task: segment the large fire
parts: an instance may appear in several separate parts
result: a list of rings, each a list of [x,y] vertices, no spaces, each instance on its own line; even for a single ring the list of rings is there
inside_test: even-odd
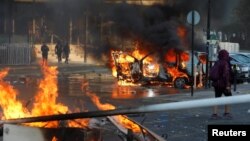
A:
[[[67,112],[68,111],[68,107],[60,103],[57,103],[58,92],[57,81],[57,73],[58,75],[57,67],[49,67],[45,65],[42,68],[42,70],[44,78],[40,81],[39,86],[38,92],[37,92],[31,113],[34,116],[55,115],[53,114],[63,114]],[[35,126],[48,127],[57,127],[59,123],[57,122],[59,121],[55,121],[51,122],[47,122],[49,123],[44,122],[40,123],[31,123]]]
[[[181,63],[173,66],[170,66],[164,65],[165,68],[168,72],[173,78],[174,81],[177,77],[184,77],[188,78],[187,74],[179,70],[179,66],[180,67],[184,69],[186,66],[185,61],[186,63],[189,59],[189,54],[185,52],[175,53],[177,52],[173,49],[170,49],[165,56],[165,61],[171,63],[177,63],[177,62]],[[178,60],[180,61],[177,61]]]
[[[9,70],[8,68],[4,69],[0,72],[0,106],[2,107],[3,115],[2,119],[6,119],[17,118],[25,117],[30,115],[28,111],[23,105],[20,101],[17,100],[17,96],[18,94],[17,90],[16,90],[8,83],[3,80],[6,76],[8,74]]]
[[[142,80],[149,80],[151,84],[152,83],[156,81],[163,82],[157,79],[160,75],[160,73],[164,74],[169,74],[169,75],[163,77],[165,78],[162,78],[166,80],[166,84],[173,83],[177,77],[183,77],[189,79],[187,72],[183,71],[186,69],[186,62],[190,60],[189,54],[183,51],[181,52],[180,50],[177,54],[177,51],[173,49],[168,50],[164,56],[164,60],[160,63],[158,62],[159,58],[151,53],[147,53],[141,52],[137,47],[133,52],[129,53],[127,53],[120,51],[111,51],[112,57],[113,58],[112,73],[115,78],[116,76],[118,80],[118,84],[123,86],[130,85],[139,85],[142,83],[136,83],[141,81]],[[168,78],[169,76],[170,75],[171,77],[171,81],[170,83]],[[159,70],[162,66],[163,70]],[[143,79],[143,78],[147,78],[148,79]],[[156,78],[156,79],[152,79],[152,78]]]
[[[42,66],[43,79],[39,81],[38,91],[35,96],[34,102],[32,107],[30,111],[18,100],[17,99],[18,92],[8,83],[4,82],[3,79],[8,73],[9,69],[5,69],[0,72],[0,107],[1,105],[3,111],[3,115],[2,119],[4,120],[18,118],[32,117],[49,115],[62,114],[69,112],[69,111],[68,107],[62,104],[57,102],[58,93],[57,78],[58,70],[57,72],[57,67],[50,67],[46,65],[42,65],[41,68]],[[42,122],[28,123],[27,125],[31,126],[44,127],[58,127],[59,125],[59,121],[51,121],[49,122]],[[68,122],[68,126],[71,127],[87,127],[89,119],[79,119],[77,120],[73,120]]]
[[[128,54],[121,51],[111,51],[112,56],[113,60],[112,67],[112,72],[113,76],[118,78],[118,84],[121,85],[135,85],[136,82],[142,78],[140,77],[155,77],[158,75],[160,67],[158,63],[157,64],[157,59],[155,59],[149,54],[144,53],[139,50],[140,49],[136,49],[130,54]]]

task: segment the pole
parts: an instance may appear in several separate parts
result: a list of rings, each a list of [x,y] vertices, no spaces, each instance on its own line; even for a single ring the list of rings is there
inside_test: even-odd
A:
[[[233,86],[235,87],[233,87],[234,93],[237,89],[237,72],[236,65],[233,65],[233,72],[234,76],[233,74],[234,78],[233,76],[234,84]]]
[[[15,33],[15,20],[16,19],[12,18],[12,30],[11,28],[12,32],[11,30],[13,36]]]
[[[9,43],[11,43],[12,39],[13,31],[12,27],[13,29],[13,20],[12,22],[13,16],[13,0],[10,0],[8,3],[9,12],[8,17],[8,25],[9,23],[8,29],[9,39]]]
[[[72,44],[72,34],[73,26],[72,19],[70,17],[69,28],[69,44]]]
[[[103,46],[103,15],[101,13],[100,18],[101,18],[100,25],[100,38],[101,46]]]
[[[36,0],[31,1],[33,2],[32,5],[32,31],[31,35],[32,33],[31,38],[31,43],[33,44],[35,41],[36,27],[35,12],[34,14],[35,10],[35,5],[36,7],[35,2]]]
[[[209,84],[208,76],[209,66],[209,48],[210,44],[209,46],[210,36],[210,16],[211,2],[212,1],[208,0],[208,5],[207,20],[207,37],[206,52],[207,53],[206,60],[206,76],[205,80],[206,80],[205,84],[205,88],[209,88],[210,87]]]
[[[87,48],[88,34],[88,12],[86,12],[85,21],[85,39],[84,52],[84,63],[87,63]]]
[[[194,15],[194,11],[192,11],[192,41],[191,42],[192,46],[191,44],[192,49],[191,50],[191,56],[192,54],[191,58],[192,56],[191,65],[191,69],[192,79],[191,84],[192,82],[191,87],[191,96],[193,96],[194,82],[194,76],[195,78],[194,71],[194,56],[193,58],[194,54],[194,22],[195,18]]]

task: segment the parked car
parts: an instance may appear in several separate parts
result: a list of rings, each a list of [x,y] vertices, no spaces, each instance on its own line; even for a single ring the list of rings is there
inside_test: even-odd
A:
[[[250,63],[248,57],[235,53],[231,53],[229,54],[230,58],[230,62],[231,64],[236,66],[237,74],[237,79],[240,80],[249,79],[250,67]]]
[[[246,53],[240,52],[239,53],[235,53],[233,54],[237,54],[243,62],[248,63],[246,64],[250,64],[250,53]]]
[[[236,54],[240,54],[250,58],[250,52],[240,52],[238,53]]]
[[[250,56],[246,55],[248,54],[240,53],[230,53],[231,56],[234,56],[235,59],[243,63],[245,63],[249,65],[250,67]]]

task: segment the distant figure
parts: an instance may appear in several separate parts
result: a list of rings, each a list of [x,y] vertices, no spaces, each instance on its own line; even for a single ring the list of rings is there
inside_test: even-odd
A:
[[[63,52],[65,57],[65,63],[68,64],[68,60],[70,52],[70,48],[68,42],[66,42],[63,48]]]
[[[225,50],[220,50],[218,55],[218,59],[220,59],[215,63],[218,63],[217,68],[218,66],[218,76],[217,74],[218,78],[214,80],[213,79],[212,85],[214,88],[215,96],[216,98],[221,97],[224,93],[224,96],[232,96],[231,89],[231,84],[232,74],[231,65],[229,59],[229,53]],[[232,117],[231,113],[230,112],[230,106],[225,104],[223,117],[227,119],[231,119]],[[213,111],[213,115],[212,113],[211,119],[219,119],[220,117],[218,114],[218,106],[214,106]]]
[[[48,57],[49,47],[45,44],[47,43],[43,43],[41,47],[42,57],[42,65],[47,65],[47,61]]]
[[[230,42],[235,43],[239,43],[239,39],[237,35],[235,34],[237,33],[233,33],[232,37],[230,38]]]
[[[61,45],[60,41],[58,41],[55,47],[55,54],[56,54],[58,59],[58,63],[60,63],[62,60],[62,50],[63,52],[62,43]]]

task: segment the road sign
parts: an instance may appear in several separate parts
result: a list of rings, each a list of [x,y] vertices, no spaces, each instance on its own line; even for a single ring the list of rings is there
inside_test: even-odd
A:
[[[191,24],[195,25],[199,23],[200,19],[200,15],[197,11],[193,10],[189,12],[187,16],[187,21],[190,25]],[[192,21],[194,15],[194,20],[192,24]]]

